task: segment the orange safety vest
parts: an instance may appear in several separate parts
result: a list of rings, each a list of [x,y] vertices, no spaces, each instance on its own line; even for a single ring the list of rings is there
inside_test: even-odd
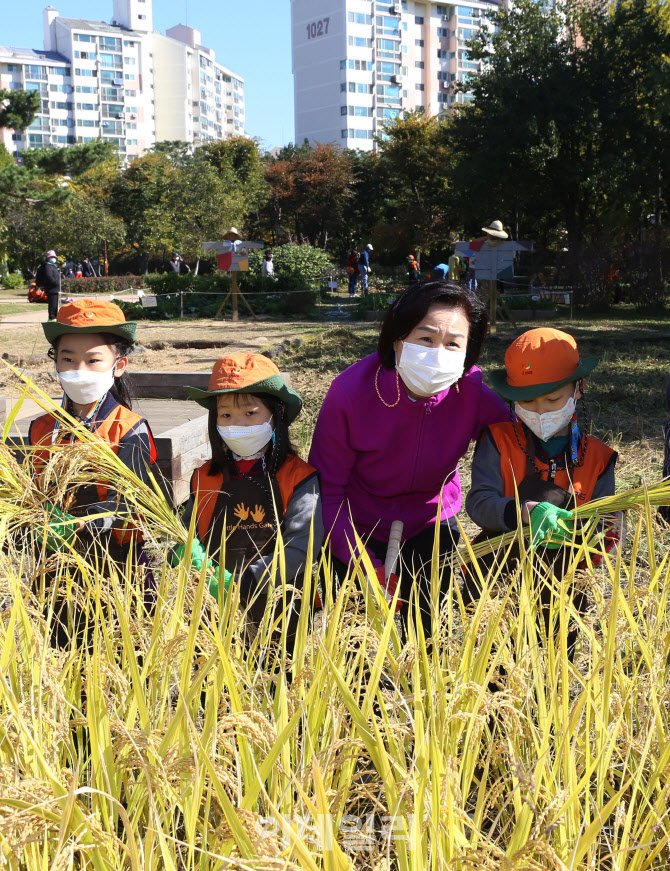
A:
[[[117,454],[120,441],[142,421],[147,425],[150,447],[150,465],[155,464],[157,457],[157,449],[147,421],[124,406],[117,404],[110,414],[96,426],[93,432],[103,441],[107,442]],[[48,413],[37,418],[32,422],[29,433],[30,443],[38,448],[34,451],[33,460],[36,477],[49,460],[49,450],[39,450],[39,445],[51,445],[53,432],[57,419]],[[126,543],[130,538],[130,531],[126,529],[114,529],[113,533],[119,543]],[[106,485],[95,483],[99,501],[104,501],[107,497],[109,489]],[[62,443],[57,436],[57,443]]]
[[[224,488],[224,474],[209,475],[211,460],[194,471],[191,480],[191,493],[198,501],[197,529],[199,540],[205,541],[212,522],[215,509],[219,495]],[[289,454],[275,475],[282,502],[284,515],[296,486],[310,476],[316,473],[316,469],[311,466],[294,454]]]
[[[599,477],[604,471],[616,452],[596,438],[588,436],[581,466],[570,465],[563,469],[557,468],[553,483],[573,494],[577,504],[584,504],[592,499],[594,488]],[[527,473],[526,438],[526,430],[520,423],[503,422],[490,425],[489,429],[501,456],[501,471],[503,480],[504,496],[512,498],[515,496],[515,484],[519,486]],[[536,467],[544,480],[550,480],[550,467],[536,456],[535,461]]]

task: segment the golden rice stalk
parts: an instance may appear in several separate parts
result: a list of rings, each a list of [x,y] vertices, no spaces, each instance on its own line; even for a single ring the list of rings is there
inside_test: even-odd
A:
[[[140,523],[153,538],[167,537],[179,543],[186,542],[187,533],[167,501],[153,473],[148,473],[148,484],[141,480],[122,462],[109,444],[90,432],[13,366],[3,360],[7,367],[27,384],[24,394],[13,410],[13,419],[24,398],[29,395],[43,410],[57,418],[63,431],[74,434],[78,443],[41,446],[49,455],[44,474],[46,485],[45,499],[60,494],[59,507],[67,508],[63,501],[65,484],[77,486],[94,482],[110,486],[127,506],[128,524]],[[24,467],[22,480],[24,484],[29,476]],[[8,431],[7,425],[3,434],[6,439]],[[32,451],[26,448],[29,459]],[[16,484],[11,492],[16,493]],[[26,489],[35,489],[33,484]]]
[[[566,545],[587,550],[592,549],[598,536],[597,523],[602,516],[634,511],[643,512],[650,508],[670,506],[670,479],[665,479],[648,486],[646,485],[589,502],[574,509],[573,514],[577,521],[582,521],[583,525],[578,530],[581,541],[574,542],[566,541]],[[469,542],[455,550],[455,556],[462,565],[485,555],[503,550],[511,545],[517,539],[518,529],[474,544]]]

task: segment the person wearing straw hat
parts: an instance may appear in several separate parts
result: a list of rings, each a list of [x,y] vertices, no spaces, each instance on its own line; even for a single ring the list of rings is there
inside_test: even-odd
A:
[[[191,496],[182,519],[188,525],[194,512],[196,538],[190,556],[192,564],[202,569],[208,556],[219,567],[213,571],[217,580],[210,580],[210,592],[217,597],[221,586],[226,592],[234,578],[238,582],[241,601],[247,606],[251,623],[260,624],[272,585],[271,578],[277,535],[281,534],[286,582],[294,587],[302,588],[308,552],[318,553],[323,539],[320,487],[317,471],[297,456],[289,437],[289,427],[299,415],[303,404],[300,396],[287,385],[273,362],[261,354],[239,353],[221,358],[215,363],[207,390],[187,387],[188,395],[209,411],[209,437],[213,458],[195,471],[191,481]],[[292,647],[299,611],[294,598],[288,620],[287,643]],[[177,549],[176,556],[183,559],[184,547]]]
[[[56,320],[42,324],[63,392],[62,407],[72,417],[111,446],[120,460],[142,480],[148,480],[147,470],[156,460],[156,449],[148,421],[132,411],[127,371],[129,351],[136,339],[136,323],[126,321],[122,311],[115,303],[94,299],[80,299],[61,307]],[[138,564],[147,565],[139,537],[128,529],[129,515],[124,502],[110,486],[93,481],[76,487],[75,493],[66,493],[71,503],[67,514],[54,505],[47,546],[53,549],[72,543],[80,550],[107,555],[119,564],[125,564],[132,547]],[[32,421],[27,439],[34,448],[34,463],[38,481],[55,447],[73,445],[77,440],[71,429],[55,415],[47,413]],[[64,613],[56,615],[59,647],[67,642],[67,622]],[[152,599],[153,578],[147,569],[145,576],[145,588]]]
[[[480,539],[517,529],[519,517],[528,528],[530,541],[543,547],[544,559],[552,562],[554,573],[562,574],[568,553],[563,546],[574,538],[574,521],[571,509],[589,501],[614,494],[616,452],[586,431],[587,418],[584,403],[586,379],[599,361],[593,357],[581,358],[574,338],[565,332],[551,328],[537,328],[524,333],[511,344],[505,355],[505,369],[490,373],[491,384],[500,395],[514,405],[516,420],[494,424],[485,429],[477,445],[472,466],[471,487],[465,502],[467,514],[485,531]],[[464,587],[465,603],[478,599],[479,592],[474,574],[468,573]],[[619,538],[616,526],[611,526],[606,535],[608,549],[612,549]],[[576,414],[578,402],[582,410],[583,430]]]

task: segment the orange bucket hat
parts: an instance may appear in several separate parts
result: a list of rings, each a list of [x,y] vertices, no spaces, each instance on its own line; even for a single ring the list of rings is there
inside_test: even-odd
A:
[[[557,389],[566,384],[577,381],[591,372],[599,362],[596,357],[580,358],[575,339],[565,332],[551,328],[537,328],[523,333],[508,348],[505,355],[505,369],[492,372],[489,377],[494,388],[506,399],[521,401],[531,400]]]
[[[187,392],[191,398],[205,408],[209,408],[211,398],[222,394],[237,393],[269,394],[277,398],[285,405],[288,424],[292,423],[297,417],[302,407],[302,401],[299,395],[286,385],[277,366],[268,358],[261,354],[239,353],[220,358],[214,365],[207,390],[191,387],[186,387]]]
[[[131,343],[135,343],[136,333],[136,323],[126,321],[124,313],[119,306],[109,301],[83,298],[64,305],[59,309],[56,321],[52,321],[42,324],[46,338],[52,345],[59,336],[68,333],[109,333],[122,338]]]

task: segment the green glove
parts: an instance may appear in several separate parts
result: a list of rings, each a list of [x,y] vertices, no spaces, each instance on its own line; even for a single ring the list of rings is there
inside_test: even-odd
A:
[[[540,502],[533,509],[530,514],[531,541],[536,545],[542,543],[549,549],[557,549],[567,540],[571,540],[573,533],[572,528],[566,528],[566,521],[573,520],[573,513],[557,507],[547,502]]]
[[[47,502],[45,506],[53,519],[47,525],[46,548],[51,551],[56,551],[64,544],[70,544],[76,538],[76,530],[75,525],[70,521],[77,521],[74,516],[61,510]],[[42,541],[41,535],[37,537]]]
[[[218,600],[221,566],[217,566],[213,577],[209,579],[208,584],[209,592],[214,598]],[[223,584],[224,586],[224,592],[227,593],[233,578],[233,574],[223,568],[224,576]]]
[[[207,559],[208,568],[214,564],[207,558],[205,549],[200,541],[196,538],[193,538],[190,554],[191,566],[199,572],[205,564]],[[186,554],[186,545],[184,544],[175,548],[172,561],[173,566],[177,566],[179,562],[183,560]]]
[[[215,567],[213,561],[207,558],[206,550],[198,539],[194,538],[192,543],[191,552],[191,565],[196,570],[200,572],[205,564],[210,574],[207,582],[209,591],[213,597],[218,599],[218,595],[220,567]],[[184,558],[186,551],[186,545],[180,545],[174,550],[173,563],[174,567]],[[227,592],[233,577],[232,574],[224,569],[224,590]]]

